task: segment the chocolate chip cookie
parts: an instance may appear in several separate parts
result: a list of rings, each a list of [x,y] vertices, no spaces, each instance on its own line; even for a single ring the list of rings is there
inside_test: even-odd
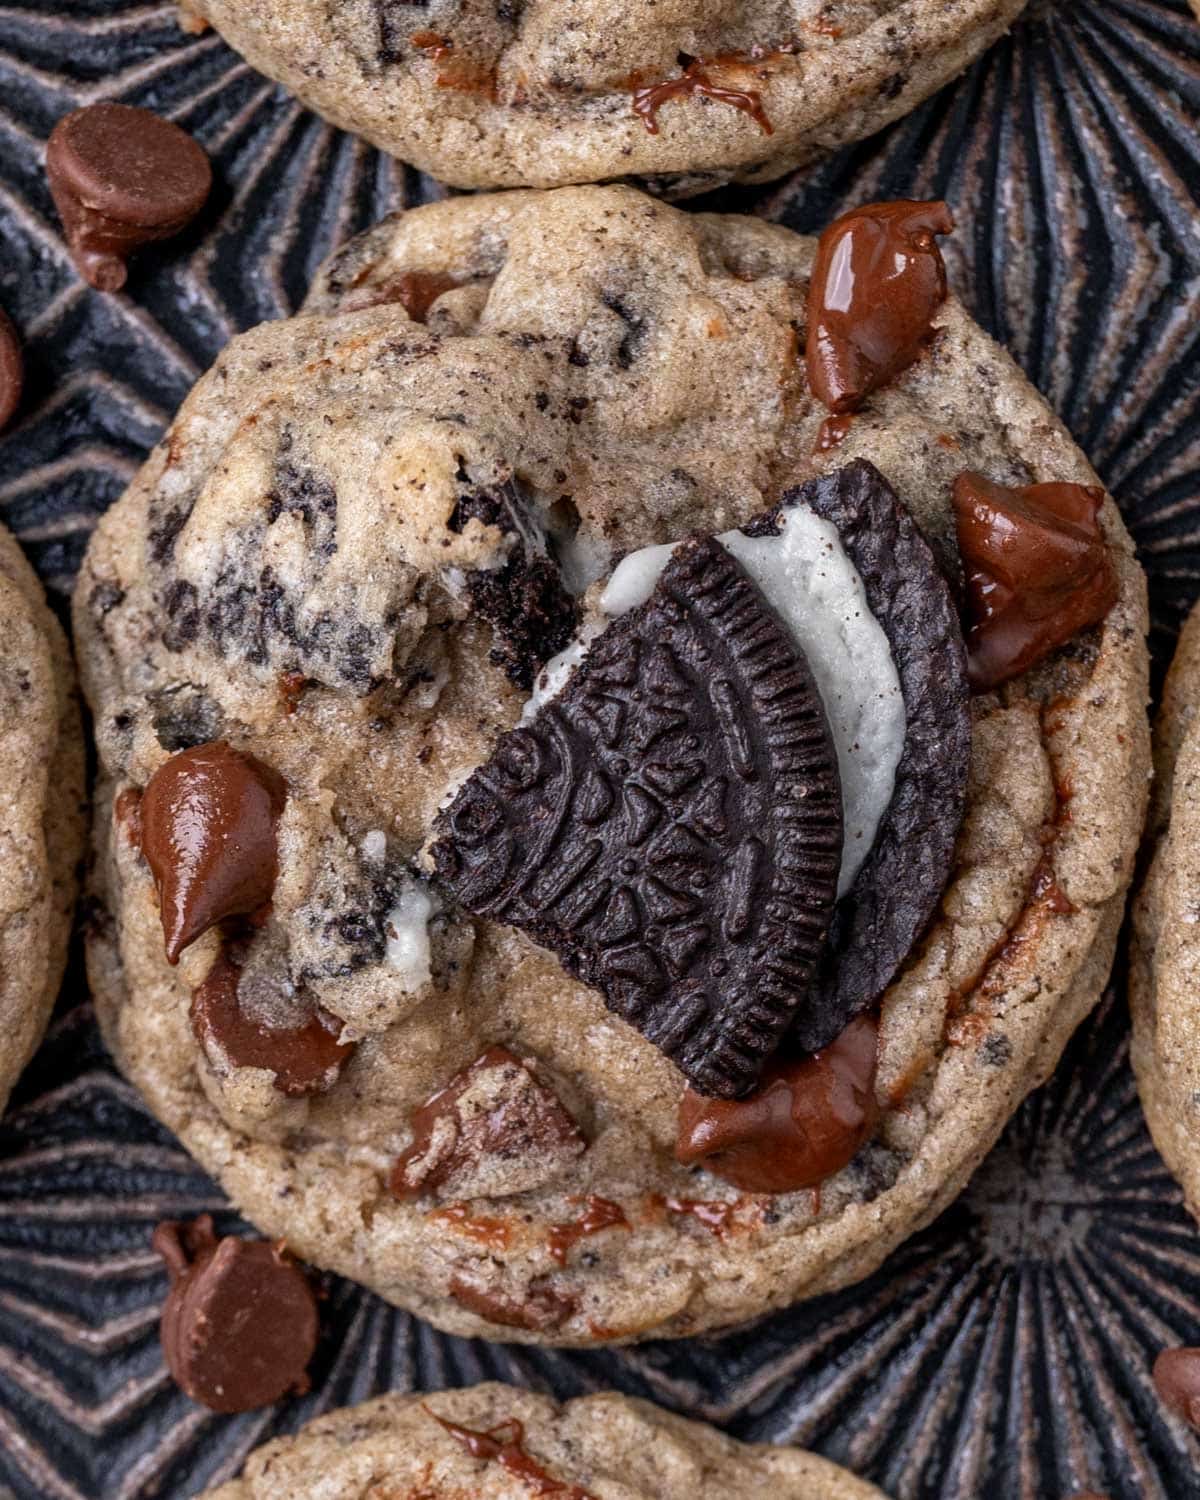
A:
[[[569,1500],[731,1500],[769,1495],[780,1500],[883,1500],[881,1491],[827,1460],[795,1448],[740,1443],[703,1424],[679,1418],[646,1402],[606,1392],[559,1404],[546,1396],[491,1383],[424,1396],[393,1394],[316,1418],[293,1436],[275,1440],[252,1454],[241,1477],[209,1492],[209,1500],[299,1500],[319,1494],[326,1500],[364,1500],[375,1495],[471,1496],[473,1500],[500,1500],[532,1494],[560,1495]]]
[[[857,1280],[949,1202],[1098,996],[1107,975],[1148,790],[1144,581],[1115,507],[1048,407],[947,291],[938,239],[954,230],[945,204],[870,204],[810,240],[755,219],[684,214],[626,187],[455,199],[386,221],[327,262],[301,315],[235,339],[92,541],[75,596],[77,635],[100,755],[95,924],[88,953],[102,1027],[123,1069],[261,1231],[457,1333],[574,1345],[701,1333]]]
[[[642,0],[535,0],[472,7],[457,0],[428,5],[379,0],[183,0],[185,15],[197,24],[210,21],[245,58],[332,121],[457,187],[545,187],[635,177],[670,196],[687,196],[729,181],[765,181],[899,118],[951,79],[1004,32],[1024,0],[794,0],[789,4]]]
[[[1196,713],[1200,698],[1200,610],[1193,610],[1184,626],[1165,685],[1154,745],[1156,780],[1149,829],[1152,862],[1134,905],[1134,939],[1131,950],[1130,1001],[1133,1023],[1131,1054],[1144,1109],[1156,1145],[1183,1188],[1189,1209],[1200,1218],[1200,1150],[1197,1145],[1197,1102],[1200,1097],[1200,1046],[1195,1001],[1200,949],[1194,930],[1197,895],[1200,891],[1200,741]]]
[[[0,1110],[43,1033],[62,977],[78,885],[78,868],[84,848],[84,754],[73,666],[63,633],[45,601],[41,586],[13,537],[0,527],[0,784],[3,788],[3,857],[0,861]]]

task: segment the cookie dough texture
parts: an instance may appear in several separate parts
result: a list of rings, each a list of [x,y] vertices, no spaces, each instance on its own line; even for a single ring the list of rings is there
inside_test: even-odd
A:
[[[478,496],[516,483],[577,587],[627,549],[742,524],[820,468],[867,457],[881,469],[952,570],[958,567],[949,494],[955,474],[973,467],[1002,482],[1098,481],[1062,427],[1004,353],[950,299],[928,354],[863,406],[838,450],[813,456],[824,413],[807,390],[801,357],[812,241],[755,219],[686,214],[622,186],[451,200],[386,221],[327,263],[302,314],[237,338],[186,402],[173,428],[95,535],[76,592],[77,639],[101,760],[91,973],[107,1041],[155,1110],[265,1233],[456,1333],[576,1345],[711,1331],[857,1280],[953,1199],[1026,1092],[1044,1080],[1106,980],[1149,787],[1144,580],[1113,502],[1101,512],[1120,578],[1120,600],[1105,623],[1002,692],[976,699],[969,808],[939,915],[883,1001],[879,1136],[819,1192],[749,1198],[673,1160],[680,1073],[520,933],[443,910],[429,924],[429,965],[418,988],[385,961],[386,912],[428,838],[440,802],[518,720],[526,697],[492,658],[494,636],[461,580],[510,556],[519,539],[477,519]],[[109,809],[184,743],[224,736],[275,766],[289,781],[272,918],[254,941],[250,963],[314,997],[362,1040],[337,1085],[320,1097],[284,1100],[262,1071],[223,1068],[200,1053],[188,1021],[189,996],[217,952],[211,933],[168,968],[150,872]],[[490,1159],[485,1191],[464,1204],[390,1197],[386,1171],[410,1140],[411,1112],[492,1045],[521,1055],[584,1130],[588,1151]],[[418,326],[393,299],[417,271],[454,280]],[[564,1240],[552,1233],[585,1217],[590,1197],[618,1206],[623,1221]]]
[[[14,538],[0,527],[0,1110],[43,1033],[61,982],[77,891],[78,869],[84,846],[84,754],[73,668],[64,634],[45,602],[41,586]]]
[[[605,1392],[559,1404],[547,1397],[494,1383],[426,1396],[389,1395],[317,1418],[294,1436],[277,1440],[252,1453],[242,1477],[209,1492],[209,1500],[374,1500],[411,1495],[426,1500],[525,1500],[537,1487],[494,1461],[472,1458],[436,1418],[479,1433],[515,1421],[523,1426],[523,1449],[565,1490],[576,1485],[594,1500],[752,1500],[883,1500],[882,1492],[826,1460],[793,1448],[738,1443],[706,1425],[676,1417],[646,1402]]]
[[[1134,905],[1134,937],[1131,956],[1130,999],[1133,1023],[1132,1059],[1145,1112],[1156,1146],[1183,1187],[1188,1209],[1200,1219],[1200,966],[1200,939],[1196,919],[1200,906],[1200,656],[1200,609],[1195,609],[1185,624],[1165,686],[1154,743],[1156,782],[1149,829],[1151,863]]]
[[[185,15],[210,21],[242,55],[332,121],[457,187],[549,187],[636,176],[674,197],[700,192],[727,181],[766,181],[899,118],[951,79],[1003,33],[1025,0],[601,0],[528,0],[472,5],[456,0],[417,5],[375,0],[184,0]],[[719,86],[756,92],[773,132],[767,135],[751,115],[717,99],[696,94],[663,103],[654,135],[633,108],[635,86],[681,75],[680,56],[715,60],[705,70]]]

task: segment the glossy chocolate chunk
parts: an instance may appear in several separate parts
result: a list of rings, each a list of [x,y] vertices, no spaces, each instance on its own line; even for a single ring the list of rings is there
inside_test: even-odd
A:
[[[467,910],[525,930],[675,1062],[698,1091],[728,1097],[748,1092],[805,999],[832,909],[840,857],[842,822],[836,758],[820,697],[796,645],[732,556],[711,538],[678,547],[646,603],[620,617],[598,638],[565,687],[528,725],[505,736],[441,817],[433,853],[440,876]]]
[[[1153,1371],[1153,1381],[1160,1400],[1173,1413],[1200,1431],[1200,1347],[1177,1347],[1162,1351],[1155,1360]]]
[[[561,1291],[548,1283],[531,1285],[523,1300],[518,1301],[469,1281],[465,1276],[455,1275],[449,1283],[450,1297],[460,1305],[476,1315],[500,1326],[547,1332],[560,1329],[577,1310],[579,1300],[568,1292]]]
[[[838,218],[821,234],[809,288],[806,363],[811,390],[833,413],[853,412],[869,394],[886,384],[918,358],[929,343],[932,319],[946,297],[946,271],[934,236],[951,232],[954,220],[946,203],[901,200],[865,205]]]
[[[212,170],[204,150],[182,129],[150,111],[117,103],[98,103],[75,110],[58,121],[48,140],[46,162],[50,188],[65,229],[70,252],[82,277],[98,290],[114,292],[126,284],[126,257],[139,246],[175,235],[201,210],[211,189]]]
[[[1098,522],[1105,495],[1102,489],[1061,482],[1008,488],[971,471],[959,475],[952,490],[959,545],[967,576],[970,610],[968,642],[971,685],[983,692],[1022,672],[1090,626],[1100,623],[1118,600],[1119,586],[1111,552]]]
[[[563,585],[558,566],[549,554],[542,528],[531,506],[515,483],[495,488],[470,490],[460,498],[448,523],[451,530],[462,533],[472,519],[496,528],[510,540],[508,556],[501,567],[466,571],[465,586],[472,611],[489,623],[493,636],[492,660],[514,684],[528,691],[540,667],[568,643],[576,626],[577,606]]]
[[[559,1481],[524,1447],[524,1426],[519,1420],[512,1419],[485,1431],[470,1429],[442,1418],[426,1406],[426,1411],[470,1456],[478,1460],[494,1462],[533,1495],[554,1496],[561,1500],[597,1500],[594,1496],[577,1485]]]
[[[684,1165],[700,1165],[746,1192],[782,1193],[817,1186],[850,1162],[873,1131],[879,1114],[874,1093],[878,1032],[872,1018],[859,1017],[825,1049],[801,1060],[772,1060],[758,1089],[746,1099],[734,1101],[708,1099],[688,1089],[681,1101],[676,1156]]]
[[[857,461],[786,494],[782,506],[806,505],[837,528],[841,542],[863,581],[868,604],[888,638],[904,698],[906,733],[892,797],[869,854],[849,891],[837,905],[810,1001],[798,1013],[788,1044],[808,1053],[830,1043],[850,1018],[872,1005],[887,987],[932,917],[950,873],[955,843],[965,810],[971,746],[971,723],[965,647],[953,596],[932,552],[910,514],[878,470],[864,461]]]
[[[20,339],[15,327],[4,311],[0,309],[0,432],[9,423],[16,411],[22,394],[24,381],[24,364]]]
[[[240,970],[228,955],[222,951],[203,983],[193,993],[190,1016],[194,1033],[207,1052],[233,1067],[259,1068],[273,1072],[275,1087],[288,1096],[301,1096],[329,1089],[355,1049],[355,1044],[340,1042],[341,1023],[318,1008],[297,1024],[271,1025],[247,1013],[239,995]]]
[[[238,1413],[269,1405],[289,1393],[308,1390],[306,1371],[315,1349],[319,1328],[316,1300],[307,1276],[281,1248],[265,1241],[216,1236],[211,1216],[204,1215],[189,1224],[167,1221],[155,1227],[152,1246],[167,1264],[171,1282],[160,1325],[164,1358],[173,1378],[190,1398],[220,1413]]]
[[[394,1164],[389,1188],[399,1199],[434,1192],[447,1199],[496,1196],[528,1190],[562,1171],[586,1149],[587,1143],[571,1115],[556,1096],[523,1061],[501,1046],[492,1046],[423,1104],[412,1116],[413,1141]]]
[[[347,294],[342,305],[344,311],[355,311],[391,303],[400,303],[413,321],[424,323],[433,304],[446,292],[462,284],[457,277],[441,272],[404,271],[386,280],[356,289]]]
[[[277,874],[276,827],[287,796],[283,779],[271,767],[219,740],[175,754],[152,775],[141,800],[142,848],[158,888],[167,958],[174,965],[182,951],[216,923],[235,916],[252,917],[270,902]]]

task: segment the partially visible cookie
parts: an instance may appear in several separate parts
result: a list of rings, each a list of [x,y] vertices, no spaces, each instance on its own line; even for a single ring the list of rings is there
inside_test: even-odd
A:
[[[1154,846],[1153,860],[1134,907],[1134,939],[1131,958],[1130,999],[1133,1023],[1132,1058],[1143,1105],[1155,1143],[1183,1187],[1190,1211],[1200,1218],[1200,961],[1200,720],[1200,605],[1185,624],[1166,683],[1155,738],[1156,787],[1149,830]]]
[[[550,187],[633,177],[672,198],[696,194],[730,181],[767,181],[899,118],[966,68],[1016,18],[1025,0],[767,0],[751,5],[731,0],[538,0],[471,6],[464,0],[395,4],[376,0],[182,0],[185,15],[211,23],[253,66],[284,84],[326,118],[456,187]]]
[[[564,1500],[752,1500],[883,1500],[880,1490],[826,1460],[795,1448],[742,1444],[702,1424],[677,1417],[643,1401],[605,1392],[559,1404],[548,1397],[494,1383],[427,1396],[394,1394],[316,1418],[294,1436],[277,1439],[252,1454],[241,1477],[208,1493],[210,1500],[398,1500],[402,1495],[434,1500],[525,1500],[532,1494],[559,1495]]]
[[[39,582],[12,536],[0,527],[0,1110],[42,1035],[61,981],[77,888],[77,870],[84,843],[84,755],[73,668],[64,634],[45,602]]]

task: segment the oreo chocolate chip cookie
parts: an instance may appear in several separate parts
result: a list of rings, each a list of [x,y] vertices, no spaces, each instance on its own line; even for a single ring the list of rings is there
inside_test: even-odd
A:
[[[578,1346],[713,1331],[855,1280],[952,1197],[1103,988],[1139,832],[1147,772],[1144,584],[1119,519],[1083,457],[1009,360],[941,289],[936,206],[897,210],[917,241],[913,318],[875,325],[869,299],[836,334],[854,348],[858,316],[890,340],[850,413],[830,413],[806,363],[816,243],[758,219],[683,214],[627,187],[450,199],[389,220],[339,252],[318,276],[304,314],[235,338],[92,539],[75,596],[76,636],[100,754],[89,972],[103,1031],[121,1067],[262,1234],[457,1333]],[[955,589],[969,642],[992,630],[972,581],[987,570],[1008,589],[1007,623],[1052,611],[994,687],[980,679],[967,703]],[[996,570],[996,527],[1053,527],[1053,575]],[[989,503],[960,548],[955,493],[984,481],[1018,497]],[[1081,518],[1052,523],[1042,485],[1068,486]],[[171,778],[226,751],[237,775]],[[149,844],[138,819],[153,785],[166,790]],[[181,837],[178,813],[195,793],[196,839]]]
[[[935,92],[999,37],[1021,8],[1021,0],[878,0],[869,7],[832,0],[818,6],[748,7],[733,0],[685,0],[667,7],[650,0],[538,0],[484,6],[372,2],[331,7],[322,0],[182,0],[186,15],[211,22],[233,47],[327,118],[457,187],[551,187],[634,176],[672,197],[699,193],[729,181],[766,181],[845,143],[867,137]]]
[[[46,603],[42,588],[14,538],[0,527],[0,797],[3,807],[4,858],[0,862],[0,1110],[46,1027],[62,978],[78,889],[79,866],[84,852],[86,805],[84,751],[73,665],[62,630]]]
[[[363,1473],[378,1477],[393,1495],[433,1495],[429,1477],[436,1472],[436,1494],[503,1500],[517,1494],[556,1496],[564,1500],[597,1500],[601,1494],[619,1493],[628,1500],[753,1500],[885,1500],[880,1491],[831,1462],[791,1446],[744,1445],[705,1425],[670,1414],[649,1403],[611,1393],[599,1393],[560,1404],[544,1396],[494,1383],[422,1396],[393,1394],[315,1418],[293,1436],[279,1438],[252,1452],[240,1477],[206,1493],[209,1500],[305,1500],[320,1493],[357,1494]]]

